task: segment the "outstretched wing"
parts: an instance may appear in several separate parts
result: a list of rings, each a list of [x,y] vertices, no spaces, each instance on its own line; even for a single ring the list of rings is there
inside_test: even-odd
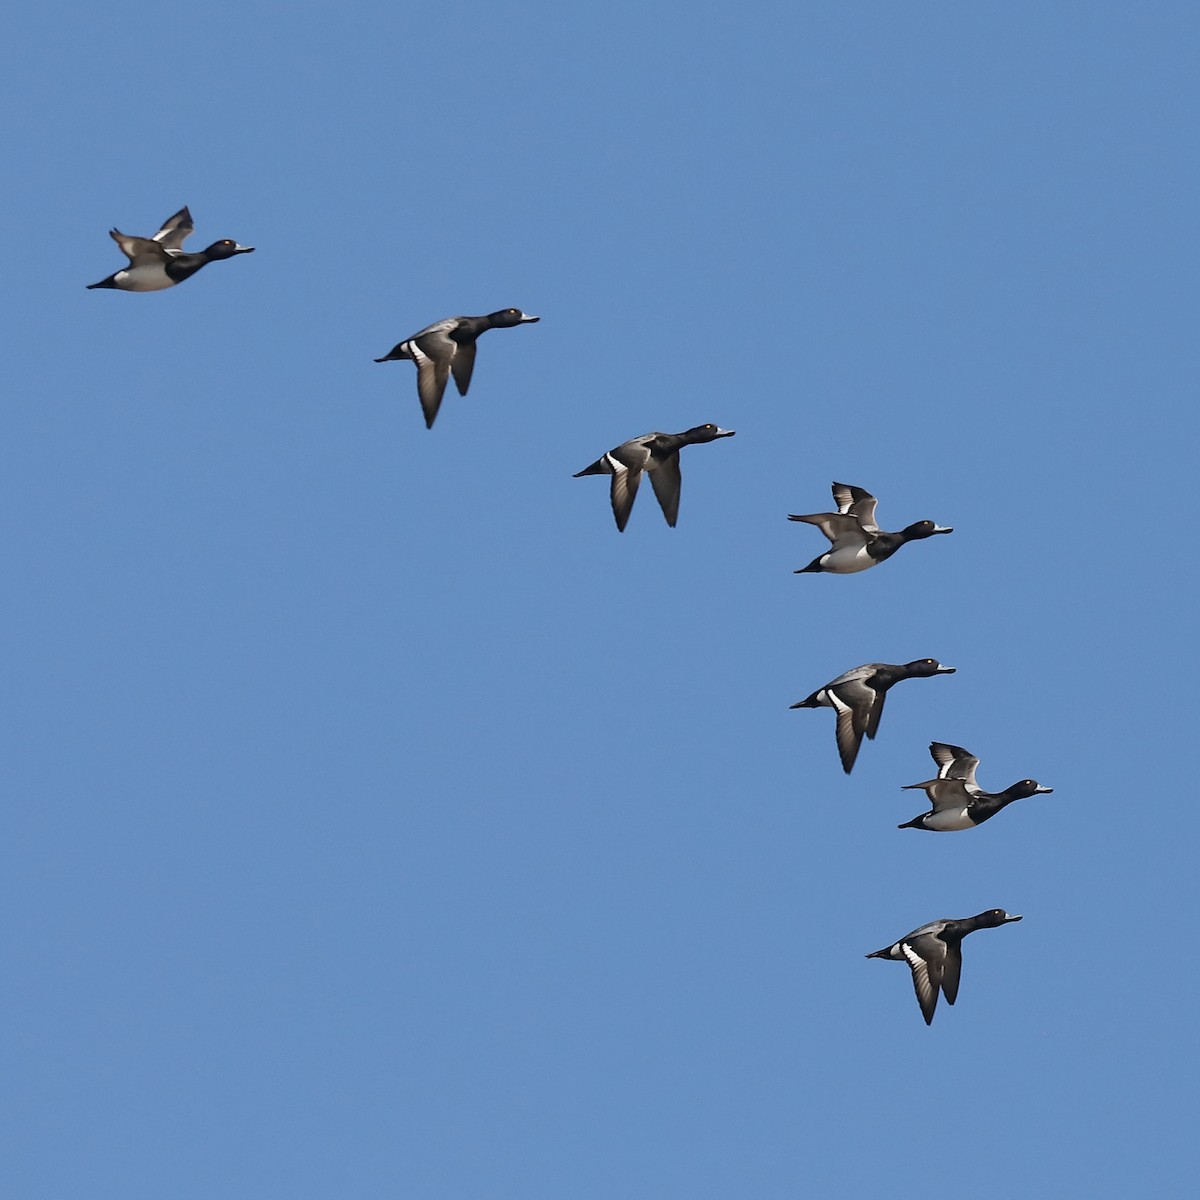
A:
[[[194,225],[188,207],[184,206],[181,210],[169,217],[151,240],[155,241],[166,249],[181,249],[184,241],[194,231]]]
[[[576,473],[575,477],[597,474],[611,474],[610,498],[613,512],[619,532],[625,529],[650,452],[646,444],[659,435],[649,433],[624,443],[609,451],[584,470]]]
[[[929,802],[935,812],[950,808],[961,808],[967,806],[973,798],[964,780],[939,778],[911,785],[903,785],[901,790],[910,790],[921,789],[925,791]]]
[[[804,515],[789,514],[788,520],[807,523],[817,527],[832,544],[846,545],[853,541],[861,541],[864,545],[867,540],[857,517],[848,514],[836,513],[821,513]]]
[[[135,266],[159,262],[165,263],[169,257],[165,248],[155,240],[123,234],[115,228],[110,231],[110,236],[130,261],[131,265]]]
[[[949,950],[947,943],[934,933],[915,931],[901,943],[901,949],[913,971],[914,985],[927,1024],[931,1023],[936,1005],[939,989],[944,987],[945,974]]]
[[[668,525],[674,528],[677,520],[681,489],[681,474],[679,456],[678,452],[656,461],[649,473],[650,478],[655,494]]]
[[[877,500],[872,494],[860,487],[834,482],[832,486],[832,493],[840,513],[848,514],[857,518],[864,529],[870,531],[878,531],[878,526],[875,519]]]
[[[886,691],[873,689],[869,689],[872,693],[874,698],[870,707],[865,728],[865,734],[869,739],[874,740],[878,730],[886,697]]]
[[[641,468],[628,468],[618,462],[610,453],[614,466],[611,482],[610,496],[613,513],[619,531],[623,532],[627,524],[643,473]]]
[[[438,358],[431,357],[420,344],[416,338],[410,342],[410,353],[417,366],[418,378],[418,394],[423,411],[427,428],[432,428],[441,404],[450,373],[450,360],[444,357]]]
[[[938,768],[938,779],[962,780],[968,788],[976,788],[976,771],[980,760],[964,748],[946,743],[932,742],[930,746],[930,753]]]
[[[443,321],[430,326],[408,339],[408,351],[418,369],[418,392],[427,427],[431,428],[438,413],[450,375],[451,365],[457,346],[446,334],[451,322]]]
[[[475,363],[476,346],[473,341],[457,345],[454,355],[451,361],[451,368],[456,386],[460,395],[466,396],[472,376]]]
[[[962,960],[961,943],[948,945],[943,967],[941,986],[944,995],[948,1004],[953,1005],[957,999],[961,976]]]
[[[870,709],[876,693],[860,681],[851,680],[836,686],[828,686],[824,691],[836,713],[836,724],[835,731],[839,754],[845,773],[851,773],[869,722]]]

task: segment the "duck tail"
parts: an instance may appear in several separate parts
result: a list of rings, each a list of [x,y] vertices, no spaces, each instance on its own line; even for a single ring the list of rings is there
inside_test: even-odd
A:
[[[407,341],[396,345],[384,357],[373,359],[377,363],[401,360],[407,360],[413,358],[408,349]]]
[[[607,460],[607,456],[603,456],[592,464],[579,472],[575,473],[573,477],[577,478],[591,475],[602,474],[612,474],[612,469]]]

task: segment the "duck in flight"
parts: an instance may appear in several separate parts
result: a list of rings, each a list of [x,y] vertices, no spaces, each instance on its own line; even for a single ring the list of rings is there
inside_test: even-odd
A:
[[[453,376],[459,395],[466,396],[473,373],[477,338],[491,328],[507,328],[540,321],[540,317],[527,314],[515,307],[480,316],[457,316],[438,321],[394,346],[385,356],[373,360],[378,363],[409,359],[416,363],[418,393],[427,428],[432,428],[440,407],[449,378]]]
[[[930,753],[939,769],[935,779],[912,785],[905,785],[905,789],[924,789],[932,806],[931,810],[897,827],[937,831],[959,831],[972,828],[988,820],[1012,802],[1038,794],[1051,794],[1053,789],[1041,785],[1034,779],[1022,779],[999,793],[988,793],[978,786],[975,775],[980,760],[964,748],[934,741],[930,746]]]
[[[684,446],[704,443],[734,435],[736,431],[723,429],[710,422],[679,433],[651,432],[622,443],[576,474],[575,478],[600,474],[611,475],[611,504],[618,531],[625,530],[643,473],[649,474],[653,489],[668,525],[674,528],[677,520],[681,486],[679,452]]]
[[[929,923],[911,932],[893,944],[865,956],[906,962],[911,968],[915,992],[926,1024],[931,1024],[937,1004],[939,991],[944,995],[948,1004],[953,1005],[958,995],[962,964],[961,944],[964,937],[978,929],[999,927],[1003,924],[1020,921],[1022,917],[997,908],[963,919],[945,919]]]
[[[836,513],[789,515],[788,520],[816,525],[831,543],[831,549],[793,573],[855,573],[877,565],[890,557],[907,542],[953,532],[953,528],[940,526],[929,520],[916,522],[897,532],[887,532],[880,529],[875,518],[877,499],[861,487],[835,482],[831,485],[833,497],[838,509]]]
[[[955,673],[956,668],[942,665],[935,659],[927,658],[899,665],[883,663],[868,663],[846,672],[790,707],[794,709],[826,706],[834,709],[836,714],[836,740],[844,771],[849,774],[853,768],[864,736],[875,739],[888,690],[901,680]]]
[[[254,251],[254,246],[243,246],[230,239],[223,239],[196,253],[185,253],[181,246],[195,228],[187,205],[166,220],[160,230],[149,238],[126,235],[114,228],[109,234],[129,260],[129,265],[97,283],[87,285],[88,289],[114,289],[137,292],[157,291],[175,286],[193,275],[208,263]]]

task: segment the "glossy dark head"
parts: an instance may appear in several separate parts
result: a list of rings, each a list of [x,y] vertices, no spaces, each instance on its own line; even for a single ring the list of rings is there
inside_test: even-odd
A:
[[[934,521],[924,520],[910,525],[902,531],[902,535],[906,541],[917,540],[927,538],[936,534],[947,534],[953,532],[953,527],[940,527]]]
[[[1007,923],[1016,922],[1023,919],[1021,915],[1008,914],[1005,910],[997,908],[983,912],[972,919],[977,928],[984,928],[997,927]]]
[[[516,308],[507,308],[487,315],[491,327],[510,327],[525,323],[537,323],[541,317],[527,314]]]
[[[1006,789],[1004,795],[1014,800],[1027,798],[1036,794],[1051,794],[1054,789],[1042,786],[1034,779],[1024,779],[1012,785]]]
[[[910,677],[929,677],[942,674],[956,673],[956,668],[940,664],[937,660],[929,658],[906,663],[904,668]]]
[[[684,434],[690,444],[698,444],[734,435],[736,431],[723,429],[714,424],[709,423],[686,430]]]
[[[253,252],[255,248],[251,246],[242,246],[230,239],[222,239],[206,248],[203,253],[207,260],[212,261],[230,258],[238,254]]]

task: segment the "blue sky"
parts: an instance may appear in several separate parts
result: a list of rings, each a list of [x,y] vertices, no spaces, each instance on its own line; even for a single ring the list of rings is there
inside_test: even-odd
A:
[[[0,77],[9,168],[4,541],[7,564],[3,991],[8,1192],[25,1200],[425,1198],[928,1197],[931,1176],[974,1198],[1181,1195],[1193,1184],[1197,972],[1189,953],[1198,817],[1176,767],[1193,729],[1195,558],[1173,527],[1194,527],[1197,10],[1181,4],[476,5],[416,6],[47,5],[11,19]],[[834,478],[871,488],[891,529],[927,516],[956,528],[859,577],[793,576],[825,543],[785,514],[824,509]],[[411,366],[370,361],[433,319],[516,305],[542,323],[484,337],[470,396],[449,395],[432,433],[423,429]],[[710,421],[738,436],[684,451],[680,526],[667,529],[647,488],[618,536],[603,481],[570,476],[626,437]],[[899,786],[928,777],[931,738],[969,746],[994,789],[1030,774],[1055,789],[963,835],[896,830],[922,806]],[[954,677],[901,684],[850,779],[839,768],[830,714],[787,707],[851,665],[932,656],[959,667]],[[85,291],[122,263],[107,228],[145,235],[186,202],[201,246],[226,235],[258,248],[161,295]],[[925,1029],[904,967],[862,957],[925,921],[995,906],[1026,919],[967,941],[962,995]]]

